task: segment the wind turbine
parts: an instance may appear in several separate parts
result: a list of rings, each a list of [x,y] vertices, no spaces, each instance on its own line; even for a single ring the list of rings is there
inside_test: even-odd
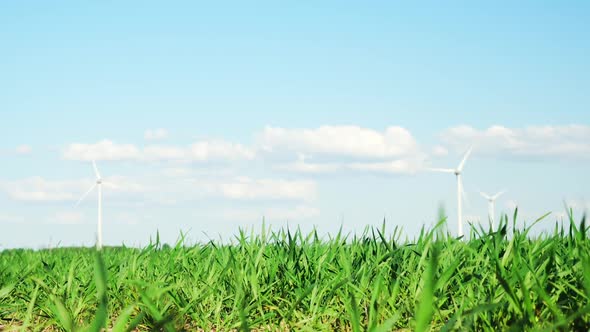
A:
[[[77,206],[85,199],[87,195],[95,189],[95,186],[98,190],[98,213],[97,236],[97,243],[96,245],[98,250],[102,249],[102,179],[97,167],[95,161],[92,161],[95,174],[96,178],[96,182],[78,201],[76,205]]]
[[[463,236],[462,206],[462,201],[464,193],[463,187],[461,179],[461,175],[466,162],[470,155],[474,147],[470,147],[465,154],[462,160],[456,169],[434,168],[430,168],[427,170],[438,172],[447,173],[451,173],[456,175],[457,183],[457,205],[458,227],[458,235],[459,237]]]
[[[493,231],[494,229],[495,217],[495,211],[494,207],[495,203],[495,200],[505,193],[507,191],[501,191],[492,196],[492,195],[487,194],[484,192],[480,192],[481,196],[488,200],[488,215],[491,223],[492,229]]]

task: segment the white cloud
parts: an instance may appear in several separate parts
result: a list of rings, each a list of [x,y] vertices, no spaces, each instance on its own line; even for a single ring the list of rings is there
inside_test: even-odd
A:
[[[187,147],[181,147],[161,145],[147,146],[144,150],[144,158],[148,160],[175,161],[181,161],[188,162],[223,161],[252,160],[255,156],[255,151],[243,145],[218,140],[216,141],[203,141],[197,142]]]
[[[316,217],[320,214],[320,210],[314,207],[302,205],[290,208],[280,208],[276,207],[272,208],[264,208],[256,209],[252,208],[248,209],[233,209],[222,211],[222,217],[227,220],[236,222],[240,221],[255,222],[265,219],[268,221],[289,221],[305,219]]]
[[[77,160],[123,160],[146,161],[166,161],[182,163],[217,161],[233,162],[243,160],[253,160],[258,156],[257,151],[265,151],[261,156],[263,160],[271,163],[282,160],[275,168],[300,173],[324,173],[345,170],[397,173],[412,173],[419,168],[425,158],[413,136],[404,128],[392,126],[381,132],[356,126],[323,126],[313,129],[288,129],[276,127],[267,127],[260,133],[257,148],[221,140],[199,141],[187,146],[167,145],[148,145],[142,148],[129,144],[117,144],[107,139],[94,144],[75,143],[68,146],[63,153],[64,159]],[[291,163],[284,163],[285,156],[299,154],[299,159]],[[309,162],[302,156],[306,154],[316,156],[316,162]],[[154,131],[147,136],[156,136]]]
[[[3,183],[0,187],[13,199],[21,201],[40,202],[62,202],[66,201],[75,202],[79,199],[79,197],[91,187],[93,182],[89,179],[56,181],[48,180],[38,176],[25,179]],[[114,193],[135,193],[144,192],[148,190],[145,186],[141,185],[121,176],[114,176],[105,178],[103,185],[106,191]]]
[[[280,165],[276,168],[283,170],[300,173],[316,174],[340,171],[358,171],[376,173],[407,174],[413,174],[420,169],[423,162],[422,159],[399,159],[394,161],[376,162],[340,163],[309,163],[302,161],[297,161],[293,163]]]
[[[24,219],[22,216],[6,215],[0,215],[0,222],[13,223],[19,223],[25,220]]]
[[[108,176],[103,179],[103,193],[106,199],[114,204],[127,206],[134,203],[167,205],[213,198],[221,198],[229,202],[233,200],[252,201],[311,201],[317,197],[317,187],[316,182],[305,180],[267,179],[258,179],[246,177],[235,177],[228,179],[227,175],[221,176],[193,173],[196,177],[169,177],[164,181],[158,177],[147,177],[131,178],[123,176]],[[64,202],[74,204],[93,184],[93,179],[67,180],[48,180],[41,177],[33,177],[24,179],[0,183],[0,188],[13,200],[39,203],[56,202]],[[95,199],[87,197],[86,202],[92,203]],[[90,197],[96,197],[95,191]]]
[[[432,148],[432,155],[436,156],[437,157],[443,157],[448,155],[448,149],[442,146],[438,145]]]
[[[336,171],[341,169],[344,167],[340,164],[328,163],[310,163],[298,161],[290,164],[279,165],[278,169],[280,169],[294,172],[305,173],[326,173]]]
[[[548,126],[530,126],[522,128],[509,128],[495,125],[483,130],[479,130],[469,126],[458,126],[445,130],[441,135],[441,140],[456,151],[463,151],[470,145],[475,145],[478,153],[493,155],[499,155],[519,157],[534,157],[557,158],[561,157],[586,158],[590,155],[590,126],[578,125]]]
[[[180,161],[189,159],[188,151],[184,148],[171,146],[159,145],[151,145],[153,146],[148,146],[143,150],[144,158],[148,160],[167,160],[171,161],[173,160]]]
[[[146,130],[144,134],[144,138],[151,141],[156,140],[160,140],[164,139],[168,137],[168,131],[164,129],[161,128],[157,129],[150,129]]]
[[[227,167],[218,167],[196,168],[189,167],[186,165],[179,167],[166,167],[161,170],[160,174],[165,177],[174,178],[180,178],[189,179],[197,177],[205,178],[209,179],[222,177],[226,179],[230,177],[236,176],[235,169]]]
[[[397,160],[389,162],[363,163],[353,163],[348,165],[349,168],[355,170],[376,172],[389,173],[394,173],[398,174],[403,173],[414,173],[420,166],[422,161],[416,160],[410,160],[407,159],[403,160]]]
[[[277,127],[267,127],[258,136],[263,151],[272,154],[290,154],[297,153],[299,157],[295,162],[281,165],[277,168],[285,170],[304,173],[322,173],[343,170],[350,170],[370,172],[403,173],[412,173],[420,168],[425,158],[416,141],[409,131],[401,127],[392,126],[387,128],[382,132],[357,126],[323,126],[313,129],[289,129]],[[305,159],[309,156],[316,156],[319,161],[312,164]],[[335,157],[338,162],[333,162]],[[325,162],[327,158],[331,162]]]
[[[48,220],[48,223],[53,224],[58,224],[71,225],[80,224],[83,222],[84,218],[83,214],[79,212],[60,212],[55,215]]]
[[[17,154],[22,154],[20,155],[28,154],[32,152],[32,147],[28,145],[24,144],[23,145],[19,145],[15,150]]]
[[[143,193],[151,190],[150,186],[134,181],[127,177],[123,176],[108,176],[103,181],[103,187],[107,192],[122,193]]]
[[[234,201],[246,201],[250,203],[258,201],[311,201],[317,197],[317,186],[315,182],[306,180],[271,178],[255,178],[242,176],[238,177],[232,174],[222,174],[190,172],[188,176],[184,176],[185,171],[181,169],[179,177],[174,169],[164,180],[155,178],[146,181],[152,181],[150,187],[154,189],[144,196],[151,202],[166,205],[176,205],[191,202],[203,201],[209,199],[220,200],[227,203]]]
[[[219,187],[222,195],[227,198],[234,199],[252,200],[259,199],[266,199],[273,200],[280,199],[309,200],[315,198],[316,194],[316,185],[314,181],[300,180],[291,181],[287,180],[265,179],[253,179],[246,177],[240,177],[229,183],[222,183]]]
[[[15,181],[4,184],[3,188],[12,199],[24,201],[49,202],[75,200],[73,193],[77,189],[81,189],[80,183],[75,181],[48,181],[40,177],[33,177],[22,180]]]
[[[255,157],[255,152],[251,149],[239,144],[230,143],[222,141],[204,141],[202,142],[198,142],[190,146],[191,158],[198,161],[215,160],[236,160],[243,159],[250,160]]]
[[[82,161],[101,160],[116,161],[114,160],[155,161],[173,161],[186,162],[223,161],[250,160],[254,158],[256,154],[254,150],[243,145],[227,142],[221,140],[207,141],[200,141],[186,147],[182,147],[169,145],[149,145],[142,149],[132,144],[118,144],[108,140],[104,140],[94,144],[72,143],[63,152],[63,158],[70,160],[78,160]]]
[[[416,142],[408,130],[400,127],[389,127],[383,132],[356,126],[322,126],[315,129],[289,129],[277,127],[266,127],[259,136],[264,150],[271,151],[281,151],[288,150],[297,152],[358,158],[376,158],[380,159],[404,156],[415,153],[418,149]]]
[[[108,140],[103,140],[93,144],[74,143],[69,145],[63,152],[63,157],[69,160],[92,161],[106,160],[110,161],[117,160],[131,160],[140,158],[141,156],[140,150],[135,146],[131,144],[118,144]]]
[[[186,177],[190,176],[193,172],[193,170],[189,168],[183,167],[174,167],[170,168],[166,168],[162,170],[161,174],[166,177],[171,177],[175,178],[180,177]]]
[[[136,225],[140,223],[140,217],[136,214],[138,213],[121,212],[112,217],[113,223],[120,224],[132,225]]]
[[[294,172],[305,173],[324,173],[336,171],[342,169],[343,165],[335,163],[310,163],[305,160],[309,158],[305,154],[299,153],[297,161],[291,163],[279,165],[277,168],[280,169]]]

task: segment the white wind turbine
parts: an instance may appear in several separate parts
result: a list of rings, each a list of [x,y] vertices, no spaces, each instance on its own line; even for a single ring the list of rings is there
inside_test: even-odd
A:
[[[79,199],[76,205],[77,207],[81,203],[88,194],[97,186],[98,192],[98,213],[97,236],[97,249],[102,249],[102,179],[97,167],[95,161],[92,161],[96,177],[96,181],[94,185]]]
[[[463,187],[461,179],[461,175],[466,162],[470,155],[472,151],[473,147],[470,147],[464,156],[462,160],[456,169],[433,168],[429,168],[430,172],[431,171],[446,173],[451,173],[456,175],[457,183],[457,205],[458,227],[458,235],[459,237],[463,236],[462,206],[462,201],[464,193]]]
[[[494,230],[495,216],[495,203],[496,199],[502,195],[507,191],[501,191],[492,196],[492,195],[487,194],[484,192],[480,192],[481,196],[488,200],[488,213],[489,219],[491,223],[492,230]]]

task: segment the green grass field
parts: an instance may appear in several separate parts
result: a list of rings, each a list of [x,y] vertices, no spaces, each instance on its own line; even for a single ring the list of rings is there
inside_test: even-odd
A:
[[[492,232],[471,228],[471,241],[457,240],[446,234],[444,221],[430,231],[425,231],[412,243],[399,242],[399,231],[387,232],[383,229],[368,229],[362,236],[335,234],[330,238],[318,238],[317,234],[283,231],[262,231],[261,236],[240,232],[233,244],[206,244],[184,247],[182,239],[173,248],[156,242],[144,249],[122,248],[105,248],[101,254],[92,249],[64,248],[49,250],[5,250],[0,256],[0,330],[64,331],[146,331],[150,330],[225,331],[383,331],[476,330],[587,331],[590,327],[590,245],[585,221],[556,226],[554,231],[533,237],[528,234],[533,225],[516,227],[516,212],[513,220],[503,217],[499,231]]]

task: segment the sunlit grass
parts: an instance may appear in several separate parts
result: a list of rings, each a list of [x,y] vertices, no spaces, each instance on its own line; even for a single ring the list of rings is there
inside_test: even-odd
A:
[[[99,254],[94,249],[8,250],[0,253],[0,324],[5,330],[58,331],[99,331],[104,328],[114,331],[145,330],[217,330],[341,331],[516,330],[588,330],[590,326],[590,248],[585,219],[577,225],[572,219],[566,229],[557,224],[552,233],[531,237],[529,232],[533,226],[517,228],[515,214],[513,220],[503,217],[497,232],[472,227],[470,240],[455,239],[444,231],[444,219],[432,230],[424,230],[412,244],[398,241],[400,230],[388,233],[384,228],[367,230],[359,236],[338,233],[329,238],[320,238],[316,232],[306,234],[288,230],[272,232],[263,229],[261,235],[249,235],[241,230],[233,244],[210,243],[185,247],[183,238],[172,248],[156,241],[144,249],[122,248],[106,248]]]

